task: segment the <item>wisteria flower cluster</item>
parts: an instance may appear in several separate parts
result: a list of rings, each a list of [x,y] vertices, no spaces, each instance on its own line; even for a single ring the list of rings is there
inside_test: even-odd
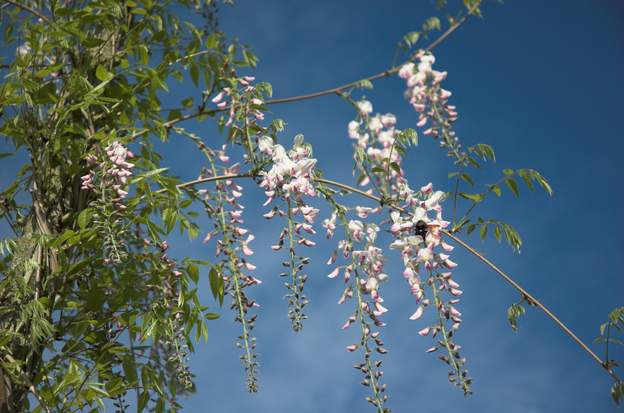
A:
[[[348,123],[348,135],[354,142],[354,159],[356,167],[360,174],[359,185],[367,188],[368,193],[378,192],[386,199],[401,203],[407,201],[413,192],[409,187],[402,164],[403,160],[402,155],[405,151],[406,146],[416,142],[416,133],[410,129],[403,131],[396,128],[397,119],[395,115],[391,113],[372,115],[373,109],[371,102],[363,100],[357,102],[358,112],[358,118]]]
[[[114,141],[105,148],[106,158],[100,161],[96,155],[90,155],[86,158],[88,165],[92,167],[87,174],[81,177],[82,184],[81,188],[84,190],[90,190],[94,189],[94,181],[99,177],[102,189],[112,189],[119,200],[125,198],[128,193],[124,189],[128,183],[128,179],[132,174],[133,164],[127,161],[134,157],[133,153],[122,144],[117,141]],[[118,203],[117,206],[123,209],[124,207],[122,203]],[[96,169],[100,171],[100,175],[96,175]]]
[[[125,239],[128,232],[121,214],[127,207],[123,200],[128,194],[127,190],[128,180],[132,175],[133,164],[127,161],[135,156],[128,148],[118,141],[114,141],[103,150],[104,154],[100,151],[86,156],[86,161],[91,170],[80,178],[82,182],[81,190],[94,192],[94,199],[93,205],[94,215],[93,219],[97,229],[104,241],[104,261],[109,264],[121,263],[127,255],[127,244]]]
[[[291,278],[285,285],[289,291],[286,296],[289,306],[288,315],[294,331],[300,331],[303,327],[303,322],[307,317],[303,312],[304,307],[308,304],[308,300],[304,294],[304,286],[308,276],[303,273],[304,266],[310,262],[309,258],[297,254],[296,245],[311,247],[316,243],[308,237],[317,233],[313,225],[320,210],[305,203],[304,196],[316,196],[316,191],[312,182],[313,169],[317,160],[311,158],[311,147],[303,142],[303,138],[299,135],[296,139],[293,147],[288,153],[283,146],[275,143],[270,137],[265,136],[259,139],[259,151],[270,159],[271,167],[269,171],[261,172],[261,181],[259,185],[264,189],[267,196],[267,200],[264,205],[268,205],[277,197],[283,198],[285,211],[277,205],[263,216],[268,219],[272,219],[277,215],[287,218],[287,224],[281,231],[277,243],[271,247],[276,251],[281,249],[286,241],[288,245],[289,259],[282,262],[283,266],[289,269],[289,273],[282,273],[281,276]]]
[[[417,126],[424,129],[423,135],[440,138],[440,146],[448,148],[449,155],[461,160],[467,155],[461,151],[461,145],[455,132],[452,128],[452,124],[457,120],[458,114],[455,106],[447,102],[453,93],[441,87],[441,83],[447,76],[447,72],[442,72],[432,69],[436,58],[430,53],[421,52],[418,56],[419,60],[418,64],[410,62],[402,66],[398,75],[405,80],[407,88],[405,92],[406,98],[419,115]]]
[[[410,215],[395,210],[391,214],[392,224],[390,230],[395,239],[389,247],[400,251],[404,266],[403,276],[407,280],[411,293],[416,299],[417,308],[410,317],[411,321],[420,319],[428,306],[433,304],[438,315],[438,321],[435,325],[423,328],[418,333],[422,336],[442,336],[427,351],[432,352],[443,349],[448,353],[439,357],[452,368],[448,379],[462,388],[465,393],[469,393],[471,381],[463,367],[466,361],[459,353],[460,346],[452,340],[462,321],[461,314],[456,307],[462,294],[458,284],[452,277],[451,270],[457,267],[448,254],[453,250],[452,246],[443,241],[441,230],[446,228],[451,224],[443,219],[441,202],[445,195],[443,191],[434,191],[431,182],[414,195]],[[431,290],[431,298],[426,295],[426,285]],[[446,292],[451,296],[446,301],[442,295]]]
[[[210,100],[215,103],[217,108],[222,109],[228,108],[228,118],[224,126],[229,127],[234,124],[237,110],[246,106],[250,114],[257,120],[264,120],[264,114],[257,108],[264,103],[261,98],[253,96],[253,92],[256,90],[253,84],[255,77],[251,76],[245,76],[237,79],[238,85],[224,88]]]
[[[385,258],[381,249],[375,245],[380,228],[375,223],[365,223],[359,220],[348,220],[341,216],[341,224],[345,229],[345,239],[339,240],[337,249],[331,256],[326,264],[330,265],[334,264],[340,254],[348,263],[335,268],[327,277],[336,278],[342,271],[344,281],[347,285],[337,303],[342,304],[351,298],[356,300],[354,311],[347,319],[342,328],[347,330],[353,323],[360,326],[360,338],[359,342],[346,346],[346,351],[353,352],[362,349],[364,356],[364,361],[353,366],[364,374],[361,384],[371,389],[372,394],[365,399],[378,408],[379,413],[391,411],[383,405],[389,400],[386,391],[386,384],[380,383],[383,375],[381,360],[373,360],[373,350],[380,354],[386,354],[387,350],[380,336],[380,331],[375,329],[386,325],[380,317],[389,310],[384,307],[380,291],[381,284],[387,280],[388,276],[384,271]],[[333,236],[336,225],[336,218],[339,214],[335,213],[323,222],[328,238]]]
[[[402,148],[396,137],[402,133],[396,129],[396,117],[391,114],[373,116],[373,105],[368,101],[357,101],[359,117],[348,124],[348,135],[354,142],[354,160],[363,177],[359,184],[365,187],[371,185],[368,192],[373,194],[373,187],[393,203],[390,224],[390,232],[395,238],[389,248],[400,250],[405,267],[404,276],[407,280],[411,293],[416,297],[417,307],[409,319],[416,320],[422,317],[425,308],[433,302],[439,317],[437,325],[419,330],[420,335],[443,336],[428,352],[432,352],[444,347],[449,355],[439,357],[452,367],[450,379],[468,393],[470,382],[466,371],[462,369],[465,359],[459,355],[459,346],[453,342],[453,336],[461,323],[461,316],[456,306],[462,293],[457,282],[452,279],[450,270],[456,266],[448,254],[453,248],[441,239],[441,231],[450,224],[442,218],[442,202],[445,196],[443,191],[434,191],[431,183],[415,191],[411,189],[401,166],[402,159],[398,149]],[[441,80],[445,75],[431,70],[432,56],[426,55],[419,68],[423,74],[418,76],[419,82],[412,78],[415,86],[424,85],[420,80],[433,76]],[[361,241],[364,224],[357,220],[350,220],[348,226],[352,239]],[[377,209],[356,207],[359,217],[366,218]],[[335,229],[335,215],[323,223],[330,235]],[[366,281],[369,288],[376,288],[381,280],[374,278]],[[451,296],[448,302],[443,301],[442,292],[448,292]],[[426,286],[432,291],[433,298],[425,296]],[[402,70],[402,76],[414,67],[407,65]],[[376,308],[378,316],[385,309],[376,301],[381,308]],[[353,293],[347,289],[341,299]],[[349,274],[351,269],[347,267],[344,273]],[[337,275],[337,268],[331,276]],[[448,329],[447,321],[452,324]],[[378,294],[374,289],[374,296]],[[384,273],[382,279],[387,277]]]
[[[255,348],[256,339],[251,334],[258,314],[250,315],[250,310],[260,305],[253,299],[249,298],[245,292],[247,288],[262,283],[259,279],[249,274],[257,267],[249,261],[254,252],[250,244],[255,238],[248,229],[243,227],[244,222],[243,217],[244,206],[239,203],[243,193],[243,188],[232,179],[216,181],[215,191],[205,190],[200,190],[207,213],[214,218],[214,229],[204,237],[204,243],[208,243],[214,238],[216,242],[216,256],[222,260],[218,276],[223,280],[224,288],[232,298],[231,308],[235,313],[235,320],[241,324],[241,333],[236,344],[243,352],[241,359],[247,375],[247,386],[250,391],[255,393],[258,389],[257,368],[258,364]],[[238,163],[217,169],[215,158],[219,159],[223,164],[229,164],[229,157],[226,152],[227,147],[223,146],[217,153],[206,147],[200,142],[201,149],[206,154],[211,166],[203,171],[201,178],[207,178],[217,176],[220,172],[227,175],[237,174],[241,171]]]
[[[293,149],[287,152],[282,145],[274,143],[270,137],[265,136],[260,138],[259,143],[259,151],[271,158],[271,167],[269,171],[261,173],[262,179],[259,185],[264,189],[267,196],[267,200],[264,205],[268,205],[276,196],[282,195],[288,199],[292,195],[306,195],[314,197],[316,192],[311,180],[313,169],[316,163],[316,159],[310,158],[311,150],[309,146],[305,145],[301,142],[295,142]]]

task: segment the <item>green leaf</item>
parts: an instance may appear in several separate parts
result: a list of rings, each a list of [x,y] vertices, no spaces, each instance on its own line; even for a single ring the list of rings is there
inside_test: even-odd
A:
[[[199,69],[197,64],[195,61],[191,61],[190,66],[189,72],[194,85],[195,85],[196,88],[198,86],[199,78]]]
[[[513,193],[516,197],[519,197],[519,193],[518,188],[516,181],[512,178],[506,178],[505,181],[505,183],[507,186]]]
[[[462,198],[470,200],[478,204],[478,203],[482,202],[485,198],[484,194],[476,193],[473,194],[461,192],[459,194]]]
[[[190,277],[196,285],[198,283],[199,277],[199,270],[197,266],[193,264],[189,264],[187,270]]]
[[[401,45],[406,47],[407,49],[411,48],[416,44],[419,39],[420,35],[420,32],[412,31],[414,32],[410,32],[403,36],[401,43]]]
[[[500,197],[502,195],[502,191],[500,187],[498,185],[495,184],[490,187],[490,191],[495,193],[497,197]]]
[[[209,275],[209,281],[212,294],[215,299],[219,299],[220,303],[222,301],[223,289],[223,281],[222,276],[220,273],[220,268],[217,266],[212,266]]]
[[[145,408],[147,404],[150,399],[150,393],[147,391],[142,391],[139,396],[138,404],[137,409],[137,413],[141,413]],[[145,384],[143,381],[143,385],[145,386]]]
[[[110,80],[113,76],[110,72],[108,72],[106,68],[102,65],[98,65],[96,69],[96,78],[102,82]]]
[[[487,224],[482,224],[480,230],[480,237],[482,240],[486,238],[487,236],[488,228]]]
[[[373,89],[373,85],[372,82],[366,79],[364,79],[359,81],[358,81],[355,86],[356,88],[363,89]]]
[[[131,184],[135,184],[147,178],[151,177],[155,175],[159,175],[163,172],[167,171],[170,168],[159,168],[146,172],[131,179],[130,182]]]
[[[501,240],[501,230],[499,225],[498,224],[494,226],[494,234],[497,241],[500,242]]]
[[[206,313],[205,316],[206,319],[209,320],[215,320],[219,318],[220,318],[220,314],[216,313]]]
[[[617,405],[619,405],[621,400],[624,396],[624,381],[621,381],[614,383],[611,388],[611,395],[614,401]]]
[[[87,227],[93,216],[95,211],[94,210],[90,208],[85,208],[87,209],[82,210],[78,216],[77,218],[77,222],[79,226],[80,229],[84,229]]]
[[[476,145],[469,147],[469,152],[476,154],[480,158],[484,161],[488,161],[496,162],[496,156],[493,147],[487,144],[476,144]]]
[[[526,311],[524,306],[520,303],[514,303],[509,307],[507,312],[508,320],[513,330],[517,331],[518,326],[517,322],[519,317],[524,315]]]
[[[42,86],[34,92],[33,97],[34,102],[38,104],[49,104],[57,102],[56,89],[54,82],[49,81]]]
[[[186,108],[191,108],[193,105],[193,97],[189,97],[184,99],[181,101],[182,106],[183,106]]]

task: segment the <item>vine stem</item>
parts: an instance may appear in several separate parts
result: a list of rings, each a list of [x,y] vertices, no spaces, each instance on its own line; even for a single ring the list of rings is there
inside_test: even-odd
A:
[[[241,296],[242,292],[239,283],[239,271],[236,265],[236,259],[230,247],[227,251],[228,262],[228,266],[233,279],[234,291],[238,313],[242,329],[242,339],[247,363],[245,367],[247,375],[249,390],[254,392],[252,384],[254,381],[254,376],[253,359],[249,343],[249,333],[245,316],[245,311]],[[220,204],[219,212],[221,231],[224,237],[224,244],[230,246],[231,242],[228,236],[228,227],[225,216],[223,195],[223,191],[219,189],[218,191],[219,206]],[[210,158],[211,168],[214,175],[212,178],[222,178],[213,180],[220,180],[225,179],[218,176],[214,162]],[[208,178],[204,178],[203,182],[207,182]]]
[[[604,361],[592,350],[564,323],[540,301],[521,286],[509,275],[482,254],[448,230],[440,230],[443,234],[451,239],[476,257],[493,270],[511,286],[516,290],[531,304],[535,305],[541,310],[597,363],[606,371],[615,382],[623,382],[610,366]],[[349,192],[363,196],[391,209],[404,213],[408,213],[405,209],[395,205],[389,204],[379,197],[349,185],[333,180],[322,178],[313,178],[314,181],[342,189]],[[182,183],[178,187],[183,188],[199,184],[204,182],[215,181],[223,179],[246,178],[252,178],[257,176],[249,174],[241,174],[237,175],[231,175],[215,176]]]
[[[290,268],[292,283],[292,288],[293,298],[295,299],[294,306],[295,313],[293,314],[292,325],[294,331],[300,331],[303,327],[301,313],[301,309],[299,308],[300,300],[299,294],[302,292],[302,288],[298,285],[297,278],[297,270],[295,264],[295,254],[293,220],[291,200],[289,196],[287,200],[287,206],[288,210],[287,214],[288,224],[289,257],[290,261]]]
[[[438,322],[443,338],[443,342],[449,358],[449,362],[455,373],[461,385],[465,395],[469,393],[469,387],[462,375],[462,371],[458,365],[453,352],[451,348],[445,322],[443,319],[442,312],[443,304],[438,294],[436,282],[437,277],[433,275],[431,271],[428,272],[431,279],[431,287],[434,299],[434,305],[435,303],[438,318]]]
[[[371,351],[368,342],[368,335],[366,331],[367,326],[364,317],[364,311],[362,307],[364,301],[363,300],[361,294],[360,277],[356,268],[355,275],[355,288],[357,293],[358,307],[357,312],[360,324],[361,332],[361,339],[365,352],[365,360],[371,380],[371,384],[374,396],[375,396],[375,405],[379,413],[383,413],[382,401],[379,395],[379,391],[378,380],[375,376],[376,371],[373,368],[370,358]]]

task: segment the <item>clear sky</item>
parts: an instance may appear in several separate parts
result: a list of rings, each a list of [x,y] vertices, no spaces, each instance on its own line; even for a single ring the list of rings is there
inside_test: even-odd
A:
[[[488,3],[483,7],[484,19],[472,19],[436,49],[436,68],[450,73],[445,83],[460,114],[456,131],[465,144],[488,143],[495,147],[498,162],[478,177],[484,184],[498,179],[503,168],[537,168],[555,189],[552,197],[523,189],[519,200],[509,195],[489,203],[479,213],[514,224],[525,241],[520,256],[494,241],[469,240],[559,315],[584,341],[591,343],[611,308],[624,304],[622,182],[624,143],[621,130],[624,63],[624,3],[617,0],[510,0],[504,4]],[[388,325],[383,332],[388,350],[384,371],[390,399],[388,406],[396,412],[617,412],[609,396],[610,379],[605,372],[538,310],[530,309],[514,333],[506,321],[506,308],[519,298],[493,271],[457,248],[452,257],[460,265],[454,272],[464,291],[461,306],[464,322],[457,337],[474,380],[473,395],[465,397],[448,383],[446,365],[424,351],[431,341],[416,334],[424,323],[407,320],[415,308],[395,255],[389,263],[390,283],[384,286]],[[335,304],[342,289],[342,281],[328,279],[325,261],[334,245],[317,237],[320,246],[308,251],[314,262],[308,267],[309,320],[300,334],[291,332],[280,276],[282,255],[269,250],[280,232],[277,221],[267,222],[260,216],[267,209],[258,206],[263,196],[249,181],[245,185],[246,223],[256,236],[254,262],[263,284],[248,290],[262,305],[255,330],[260,358],[260,392],[252,396],[245,391],[244,374],[234,342],[240,333],[232,312],[224,305],[221,319],[209,323],[209,343],[198,345],[190,367],[197,376],[198,393],[183,401],[187,411],[299,413],[370,411],[360,373],[350,366],[360,361],[360,353],[346,353],[344,347],[354,342],[356,332],[339,329],[352,308]],[[425,19],[436,13],[433,0],[319,0],[315,1],[237,0],[235,7],[222,7],[221,28],[252,47],[261,60],[255,76],[272,84],[276,98],[317,91],[385,70],[392,61],[396,43],[407,31],[418,30]],[[295,134],[301,133],[313,144],[319,167],[330,177],[351,183],[351,148],[345,125],[354,117],[353,110],[335,95],[271,108],[272,114],[289,123],[280,140],[288,145]],[[433,141],[423,137],[404,162],[413,188],[431,181],[440,190],[451,190],[451,163]],[[373,91],[357,92],[372,100],[376,112],[394,112],[400,128],[414,127],[418,117],[403,99],[403,82],[397,76],[376,82]],[[175,139],[165,147],[166,165],[183,178],[196,178],[201,161],[191,145]],[[171,248],[175,255],[212,259],[214,247],[174,237]],[[217,145],[222,139],[207,122],[188,126]],[[214,306],[205,272],[202,284],[204,301]],[[6,169],[0,176],[3,184],[9,179]],[[197,93],[189,88],[177,91],[181,94]],[[623,351],[613,354],[624,360]],[[594,346],[602,357],[604,349]]]
[[[483,8],[485,19],[470,21],[436,50],[437,68],[450,72],[446,82],[460,113],[457,132],[466,144],[485,142],[495,146],[499,163],[481,176],[482,182],[494,182],[502,168],[536,167],[554,187],[554,197],[524,191],[519,201],[508,195],[480,211],[516,225],[525,242],[521,255],[514,255],[507,246],[475,239],[471,241],[553,309],[586,341],[591,343],[610,308],[624,304],[622,186],[621,96],[624,91],[624,5],[618,1],[530,1],[490,3]],[[386,355],[385,376],[389,387],[390,407],[397,412],[596,412],[616,411],[609,397],[609,377],[541,313],[531,308],[515,334],[506,323],[506,307],[519,297],[489,269],[456,248],[457,276],[465,290],[461,306],[465,322],[456,340],[462,344],[474,382],[474,395],[466,398],[446,381],[446,366],[424,351],[430,343],[416,334],[420,324],[407,320],[414,307],[395,258],[390,263],[391,283],[385,286],[385,298],[390,310],[384,334],[390,353]],[[344,352],[344,347],[354,341],[354,332],[339,330],[350,309],[336,304],[342,282],[326,278],[325,259],[332,246],[325,244],[311,251],[308,312],[310,317],[300,335],[289,330],[278,257],[267,248],[278,237],[277,223],[262,220],[254,203],[262,195],[247,183],[247,222],[257,235],[255,261],[263,284],[250,291],[262,305],[256,328],[260,358],[260,394],[246,394],[238,352],[233,344],[239,331],[226,307],[222,318],[211,323],[209,344],[200,346],[190,365],[197,376],[198,392],[184,403],[189,411],[346,412],[370,410],[363,398],[368,390],[360,385],[361,375],[351,367],[361,356]],[[222,8],[221,28],[251,45],[261,60],[255,76],[272,84],[277,98],[317,91],[381,71],[391,64],[396,41],[435,12],[432,1],[320,1],[237,0],[235,8]],[[300,132],[314,145],[316,158],[327,176],[351,181],[350,145],[345,126],[353,117],[353,110],[333,95],[316,100],[272,107],[273,114],[288,121],[284,143]],[[405,162],[413,186],[431,181],[441,189],[452,189],[446,175],[452,166],[433,142],[424,137]],[[398,77],[377,81],[374,91],[365,91],[377,111],[396,113],[401,128],[415,125],[416,115],[402,99],[403,83]],[[197,158],[172,147],[176,165],[188,165]],[[212,252],[196,242],[184,251],[209,256]],[[195,130],[218,140],[211,128],[199,125]],[[187,170],[181,174],[191,179],[197,172]]]

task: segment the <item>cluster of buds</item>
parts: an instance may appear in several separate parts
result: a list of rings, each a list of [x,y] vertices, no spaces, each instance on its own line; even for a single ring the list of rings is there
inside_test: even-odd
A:
[[[469,393],[471,381],[463,367],[465,360],[459,353],[460,346],[453,342],[453,338],[462,323],[461,314],[456,307],[462,294],[457,282],[453,280],[451,270],[458,266],[448,255],[454,248],[442,240],[442,229],[447,228],[450,223],[443,219],[441,202],[445,194],[440,191],[433,191],[432,184],[428,184],[412,196],[411,215],[402,214],[397,211],[391,213],[392,224],[390,230],[395,239],[389,247],[400,250],[404,266],[403,274],[408,283],[411,293],[416,299],[416,309],[410,317],[411,321],[421,319],[426,307],[433,304],[438,315],[438,323],[424,328],[419,331],[420,336],[442,336],[426,352],[433,352],[443,348],[447,354],[439,357],[452,368],[448,378],[462,388],[465,393]],[[427,297],[425,291],[427,285],[431,291],[431,297]],[[445,301],[443,295],[447,291],[451,297]]]
[[[270,170],[261,172],[262,179],[259,185],[265,189],[267,200],[264,205],[268,205],[276,197],[281,195],[286,198],[290,198],[293,194],[296,198],[301,195],[316,196],[316,192],[312,182],[312,178],[313,168],[318,160],[311,158],[311,149],[309,145],[303,144],[301,139],[297,139],[293,148],[288,152],[282,145],[274,143],[270,137],[264,136],[259,139],[259,151],[271,158],[271,166]]]
[[[239,201],[243,194],[243,188],[232,179],[216,181],[216,191],[202,190],[198,191],[205,204],[207,213],[214,218],[214,229],[205,236],[204,243],[208,243],[211,239],[216,238],[216,256],[222,259],[219,274],[223,279],[224,286],[232,298],[231,308],[235,314],[235,320],[241,324],[242,331],[236,344],[243,352],[241,359],[247,375],[247,387],[250,392],[258,391],[257,370],[258,364],[255,349],[256,338],[251,335],[258,314],[248,315],[251,309],[259,306],[256,301],[248,297],[245,292],[246,288],[262,283],[259,279],[248,273],[257,267],[248,260],[255,253],[249,244],[255,239],[244,226],[243,216],[244,207]],[[225,145],[217,153],[201,144],[201,148],[211,161],[212,167],[203,171],[201,177],[206,178],[218,175],[214,161],[215,155],[223,164],[229,161]],[[222,167],[222,173],[228,175],[240,173],[240,164],[236,164]]]
[[[114,141],[105,148],[106,157],[101,163],[96,155],[88,155],[86,158],[87,163],[91,168],[87,174],[81,177],[82,184],[81,189],[86,190],[93,190],[95,187],[95,181],[98,176],[93,167],[99,164],[100,176],[101,182],[103,189],[113,189],[116,199],[120,200],[126,197],[128,193],[125,189],[128,179],[132,174],[133,164],[127,161],[134,157],[133,153],[122,144],[117,141]],[[123,210],[123,204],[118,204]]]
[[[371,389],[373,396],[367,396],[367,401],[376,406],[379,412],[388,412],[388,408],[383,407],[388,398],[385,393],[387,385],[379,383],[383,373],[381,369],[381,361],[372,359],[373,349],[380,354],[386,354],[387,350],[380,336],[380,331],[374,331],[375,327],[382,327],[386,324],[379,318],[388,311],[383,305],[383,299],[379,292],[381,284],[389,278],[383,271],[385,260],[381,249],[375,246],[379,228],[375,223],[364,223],[359,220],[348,220],[344,219],[342,223],[345,227],[346,239],[338,241],[338,250],[334,251],[327,264],[331,265],[335,263],[339,253],[350,263],[346,265],[336,267],[328,276],[332,278],[339,276],[342,269],[344,281],[347,285],[338,302],[341,305],[349,299],[355,298],[357,302],[353,313],[347,319],[342,328],[347,329],[353,324],[359,324],[361,332],[359,342],[347,346],[346,351],[351,352],[361,349],[364,354],[364,361],[353,366],[364,374],[361,384]],[[336,225],[336,212],[330,218],[325,220],[323,226],[328,230],[328,237],[332,236]],[[357,207],[358,213],[361,214],[361,207]]]
[[[440,146],[448,148],[449,155],[461,159],[466,155],[461,153],[461,145],[458,138],[452,128],[452,123],[456,121],[458,116],[455,106],[448,103],[451,92],[442,88],[441,83],[447,76],[447,72],[436,71],[432,67],[435,61],[433,54],[421,52],[418,56],[419,64],[409,62],[402,66],[398,75],[406,81],[407,88],[404,96],[419,114],[417,126],[424,129],[423,134],[436,138],[440,138]]]

